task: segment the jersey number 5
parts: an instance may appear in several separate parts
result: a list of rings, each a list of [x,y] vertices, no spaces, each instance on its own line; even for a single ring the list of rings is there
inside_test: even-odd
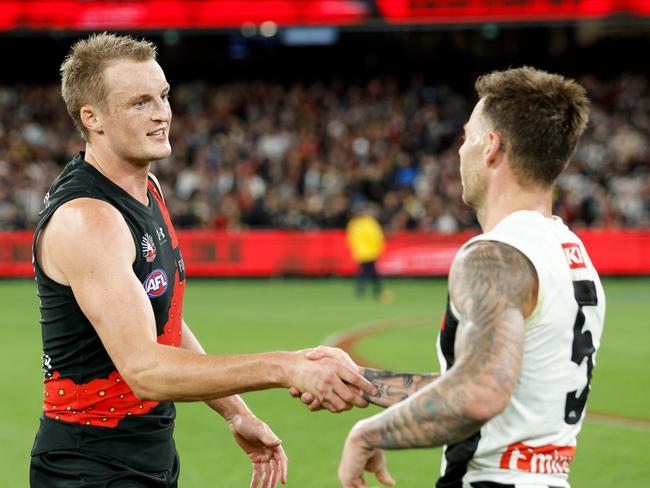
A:
[[[572,362],[581,365],[584,359],[587,358],[587,383],[578,397],[578,390],[570,392],[566,395],[565,412],[565,422],[572,425],[578,423],[582,416],[590,389],[590,384],[594,364],[593,357],[595,350],[591,332],[587,329],[583,330],[585,323],[585,315],[583,311],[583,306],[597,306],[598,300],[594,281],[583,280],[585,281],[574,281],[574,295],[579,307],[574,325],[574,338],[572,344]]]

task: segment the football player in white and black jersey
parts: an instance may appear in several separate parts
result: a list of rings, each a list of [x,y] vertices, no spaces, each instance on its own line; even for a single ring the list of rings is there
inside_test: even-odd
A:
[[[436,344],[442,370],[441,374],[419,375],[366,369],[365,376],[375,383],[380,393],[370,400],[389,409],[354,425],[346,441],[338,473],[344,488],[364,488],[363,470],[374,472],[381,483],[394,484],[385,464],[382,449],[445,446],[438,488],[569,488],[568,476],[582,422],[604,321],[605,299],[600,280],[580,239],[552,212],[553,183],[567,165],[588,120],[589,102],[583,86],[561,76],[526,67],[488,74],[478,79],[475,87],[480,98],[464,128],[464,141],[459,150],[464,202],[476,210],[483,233],[465,244],[458,252],[449,271],[449,302]]]

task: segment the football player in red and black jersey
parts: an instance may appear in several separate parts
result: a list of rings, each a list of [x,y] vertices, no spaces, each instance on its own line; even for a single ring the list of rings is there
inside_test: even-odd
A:
[[[227,421],[235,439],[253,463],[252,486],[273,487],[286,480],[287,459],[277,436],[245,406],[238,392],[290,386],[317,395],[332,412],[367,404],[361,394],[376,392],[353,362],[329,359],[310,361],[304,351],[221,356],[207,355],[183,319],[183,297],[186,283],[183,257],[158,183],[150,173],[150,163],[170,156],[169,134],[172,117],[169,101],[169,85],[156,59],[155,45],[128,37],[101,33],[77,42],[61,67],[62,93],[69,112],[86,143],[85,151],[73,158],[54,182],[45,199],[34,241],[34,263],[40,300],[45,381],[43,414],[32,452],[30,479],[32,487],[116,486],[168,487],[177,486],[179,462],[173,439],[175,412],[173,401],[204,401]]]

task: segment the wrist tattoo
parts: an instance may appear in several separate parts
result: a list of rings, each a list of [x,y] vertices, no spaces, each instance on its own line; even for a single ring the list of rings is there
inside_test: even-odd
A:
[[[377,394],[373,396],[364,393],[363,396],[367,401],[376,405],[386,407],[399,402],[407,398],[414,393],[420,388],[434,380],[439,375],[431,374],[407,373],[378,370],[365,368],[364,373],[364,377],[374,384],[377,389]]]

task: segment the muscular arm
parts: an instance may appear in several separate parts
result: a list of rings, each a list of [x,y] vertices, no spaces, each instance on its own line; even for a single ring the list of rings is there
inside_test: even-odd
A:
[[[205,355],[194,346],[185,349],[158,344],[153,310],[142,285],[132,269],[136,251],[130,231],[118,211],[105,202],[91,199],[77,199],[63,205],[54,214],[40,238],[38,259],[46,273],[58,282],[71,286],[78,304],[95,329],[116,367],[137,396],[143,400],[174,401],[210,400],[247,391],[301,384],[303,388],[324,396],[341,393],[338,399],[357,403],[363,400],[344,385],[343,380],[370,392],[375,389],[356,372],[328,358],[325,362],[308,360],[303,352],[278,352],[242,355],[217,356]]]
[[[439,377],[437,373],[422,374],[416,373],[407,373],[387,371],[368,368],[364,368],[364,377],[374,384],[377,389],[377,394],[372,396],[366,393],[363,394],[363,398],[369,402],[382,407],[389,407],[407,398]]]
[[[379,448],[394,449],[436,446],[461,440],[478,431],[482,425],[502,411],[507,405],[520,372],[524,340],[524,319],[534,308],[537,290],[537,275],[530,262],[519,251],[505,244],[483,241],[470,246],[455,259],[450,272],[449,282],[451,299],[462,317],[456,337],[454,366],[436,381],[423,388],[402,402],[375,416],[358,423],[350,434],[349,441],[361,443],[366,449]]]

